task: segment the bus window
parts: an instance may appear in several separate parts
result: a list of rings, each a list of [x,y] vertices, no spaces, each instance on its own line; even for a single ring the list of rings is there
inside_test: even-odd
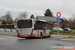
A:
[[[45,29],[48,30],[46,29],[50,30],[48,29],[52,30],[52,26],[53,27],[51,23],[44,22],[40,21],[36,21],[35,26],[34,24],[34,29],[37,30],[43,30]]]
[[[34,24],[34,30],[42,30],[42,28],[38,25]]]
[[[46,29],[50,29],[50,26],[47,22],[46,25]]]
[[[39,21],[35,21],[37,22],[34,24],[34,29],[37,30],[43,30],[43,22]]]
[[[30,20],[19,20],[17,23],[18,28],[31,28],[32,26],[32,21]]]

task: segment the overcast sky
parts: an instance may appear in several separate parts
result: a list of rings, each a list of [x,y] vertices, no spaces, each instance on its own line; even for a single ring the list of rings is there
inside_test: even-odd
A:
[[[72,17],[72,14],[75,14],[75,0],[0,0],[0,16],[6,15],[4,14],[8,11],[12,12],[11,13],[13,18],[14,18],[18,17],[20,12],[22,12],[26,11],[27,13],[27,15],[28,17],[33,14],[35,16],[43,16],[44,13],[46,9],[50,8],[49,9],[53,12],[54,16],[56,16],[56,14],[58,11],[61,12],[61,17],[66,17],[67,18]]]

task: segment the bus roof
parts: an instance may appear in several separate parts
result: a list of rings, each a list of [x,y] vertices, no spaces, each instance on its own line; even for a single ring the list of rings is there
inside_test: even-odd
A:
[[[36,20],[38,21],[47,22],[46,20]]]
[[[28,18],[19,18],[19,20],[30,19]]]
[[[33,20],[45,22],[48,22],[46,20],[42,20],[30,19]],[[24,20],[25,19],[25,20],[30,18],[19,18],[18,20]]]

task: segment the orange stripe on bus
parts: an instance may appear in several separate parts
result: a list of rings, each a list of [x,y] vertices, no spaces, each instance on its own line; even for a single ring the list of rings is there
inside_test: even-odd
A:
[[[40,37],[40,34],[33,34],[31,35],[26,35],[28,36],[20,35],[18,36],[17,34],[17,37]],[[49,36],[49,32],[48,34],[47,32],[45,36]],[[41,35],[44,37],[44,34]]]

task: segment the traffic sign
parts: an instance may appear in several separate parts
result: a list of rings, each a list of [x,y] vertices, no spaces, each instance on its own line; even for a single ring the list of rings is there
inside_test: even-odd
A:
[[[57,21],[61,21],[61,18],[56,18]]]
[[[59,19],[61,17],[61,13],[59,12],[57,12],[56,15]]]
[[[55,19],[58,21],[58,37],[59,35],[59,21],[61,21],[61,17],[60,19],[61,15],[61,13],[59,12],[57,12],[56,15],[58,18]]]

